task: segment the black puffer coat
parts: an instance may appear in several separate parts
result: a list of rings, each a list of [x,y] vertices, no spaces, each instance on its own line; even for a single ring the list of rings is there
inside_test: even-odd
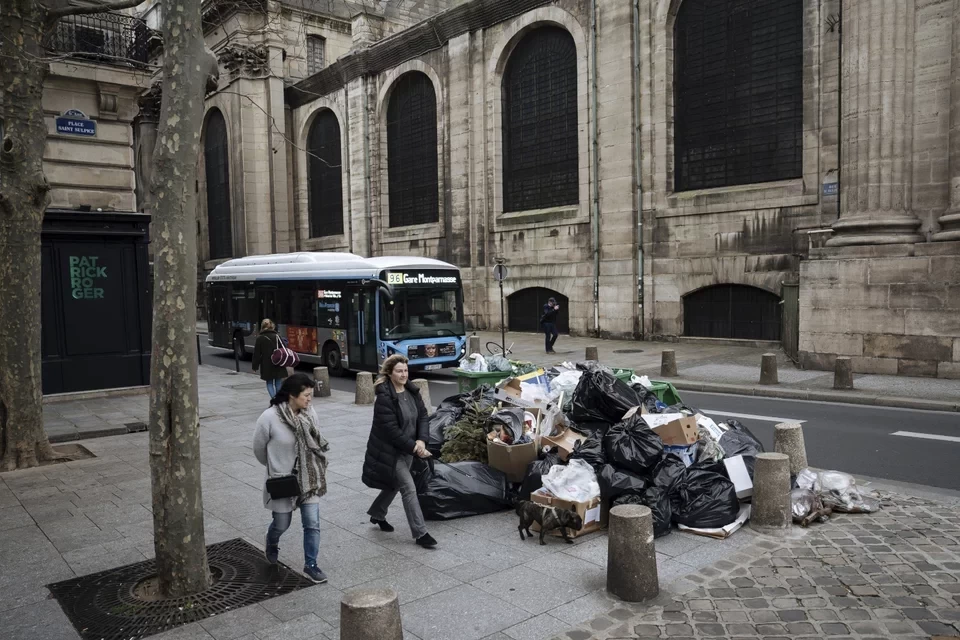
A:
[[[368,441],[362,472],[362,482],[368,487],[390,491],[398,489],[395,477],[395,466],[397,457],[399,453],[413,454],[417,439],[427,443],[429,437],[428,413],[417,387],[408,382],[405,388],[414,400],[418,409],[417,431],[416,438],[411,438],[404,435],[402,429],[403,419],[398,397],[392,384],[388,381],[374,387],[376,395],[372,428]]]

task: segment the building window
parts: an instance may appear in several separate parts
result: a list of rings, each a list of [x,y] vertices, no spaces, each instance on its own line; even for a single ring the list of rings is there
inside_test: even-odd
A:
[[[307,36],[307,63],[308,75],[312,75],[318,72],[324,68],[325,38],[318,36]]]
[[[233,253],[232,244],[232,225],[231,218],[228,141],[225,121],[220,111],[214,108],[208,115],[204,140],[204,153],[210,259],[218,259],[231,257]]]
[[[308,198],[310,237],[319,237],[343,234],[342,187],[340,127],[335,114],[327,108],[317,114],[309,130],[307,144],[308,181],[309,185]]]
[[[387,110],[387,140],[390,228],[419,224],[435,223],[439,220],[437,122],[437,108],[435,90],[429,77],[420,72],[409,72],[398,79],[390,97]]]
[[[555,27],[541,27],[532,31],[519,42],[509,59],[503,78],[503,189],[504,211],[519,211],[575,204],[579,202],[577,95],[577,70],[576,47],[572,36],[565,30]]]
[[[684,325],[684,336],[779,341],[781,333],[781,311],[780,298],[774,294],[762,289],[750,286],[725,284],[707,287],[688,294],[683,299]]]
[[[680,191],[756,183],[796,178],[802,176],[803,78],[803,0],[686,0],[680,6],[675,25],[675,190]]]

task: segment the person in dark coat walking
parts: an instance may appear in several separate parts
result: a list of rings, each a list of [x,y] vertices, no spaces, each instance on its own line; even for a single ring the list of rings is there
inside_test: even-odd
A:
[[[287,375],[287,369],[273,364],[271,360],[271,355],[280,345],[280,338],[272,321],[266,318],[262,321],[260,332],[255,343],[255,347],[252,362],[252,368],[255,373],[259,370],[261,379],[265,381],[268,393],[271,399],[275,397]]]
[[[362,482],[367,486],[381,491],[368,511],[371,523],[379,526],[382,531],[392,532],[395,528],[386,521],[387,510],[399,491],[411,532],[417,544],[426,548],[434,548],[438,543],[427,531],[411,470],[414,456],[425,459],[431,456],[426,447],[429,432],[427,411],[418,388],[409,382],[408,362],[406,357],[395,353],[384,361],[375,385],[375,399],[373,423],[368,441],[362,472]]]
[[[541,318],[541,324],[545,337],[545,349],[547,354],[551,354],[555,353],[553,347],[559,335],[556,324],[558,315],[560,308],[555,298],[551,297],[544,306]]]

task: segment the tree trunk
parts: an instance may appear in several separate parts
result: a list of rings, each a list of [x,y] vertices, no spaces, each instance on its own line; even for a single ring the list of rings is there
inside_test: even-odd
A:
[[[48,187],[42,167],[46,136],[42,105],[43,83],[48,70],[42,47],[46,10],[33,0],[0,0],[0,116],[5,134],[0,147],[0,471],[36,466],[41,461],[55,458],[44,430],[42,411],[41,354],[41,232],[44,213],[49,200]]]
[[[205,49],[201,25],[200,2],[177,0],[164,3],[163,26],[164,52],[162,98],[157,141],[153,156],[152,201],[154,208],[151,238],[154,248],[154,302],[150,410],[150,456],[152,480],[155,548],[161,595],[177,597],[201,591],[211,585],[204,536],[199,443],[199,420],[195,340],[196,320],[196,193],[197,163],[205,90],[210,75],[216,73],[216,59]]]

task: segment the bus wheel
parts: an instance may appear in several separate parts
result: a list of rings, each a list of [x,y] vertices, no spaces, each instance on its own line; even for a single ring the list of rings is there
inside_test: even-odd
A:
[[[242,337],[239,333],[234,335],[233,343],[233,347],[236,359],[241,360],[246,360],[248,356],[245,349],[244,342]]]
[[[324,347],[322,355],[324,364],[328,369],[329,375],[339,376],[343,376],[345,371],[343,370],[341,353],[338,347],[334,345],[329,345]]]

